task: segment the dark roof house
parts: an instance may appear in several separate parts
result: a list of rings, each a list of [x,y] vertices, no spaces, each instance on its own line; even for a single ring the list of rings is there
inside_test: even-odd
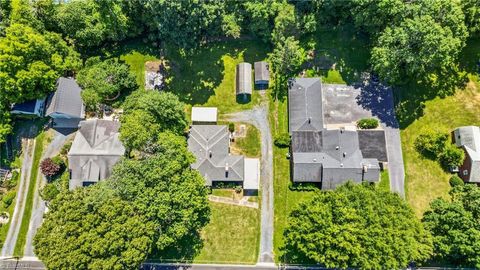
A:
[[[31,100],[21,103],[17,103],[12,106],[11,113],[13,114],[26,115],[42,117],[44,112],[45,106],[45,98],[41,99],[37,99]]]
[[[121,158],[125,153],[125,148],[119,138],[119,131],[120,123],[116,121],[94,119],[80,122],[80,127],[75,137],[68,155],[70,175],[69,188],[71,190],[75,188],[90,185],[109,177],[112,171],[113,167]]]
[[[230,134],[226,125],[192,125],[188,139],[188,148],[196,156],[196,162],[192,164],[192,168],[198,170],[205,179],[206,185],[211,186],[213,182],[219,181],[224,182],[244,182],[244,168],[245,164],[244,156],[230,154],[229,148],[230,144]]]
[[[45,115],[54,119],[54,126],[59,127],[72,128],[76,128],[81,120],[85,118],[85,107],[82,100],[81,95],[82,90],[73,78],[62,77],[58,79],[56,86],[56,91],[49,96],[47,100],[46,110]]]
[[[236,68],[236,95],[241,97],[246,98],[252,94],[252,67],[250,63],[248,63],[242,62],[244,63],[239,63]]]
[[[294,182],[313,182],[320,183],[322,189],[333,189],[349,180],[356,182],[377,182],[379,178],[380,166],[377,158],[371,156],[365,157],[362,152],[359,137],[359,132],[355,129],[344,128],[330,129],[325,128],[324,119],[322,93],[322,84],[320,78],[297,78],[289,81],[288,106],[289,110],[289,130],[292,138],[291,149],[291,158],[292,176]]]
[[[454,141],[457,147],[461,147],[465,153],[465,159],[463,163],[459,169],[459,175],[464,181],[469,182],[476,183],[480,183],[480,127],[476,126],[465,126],[455,129],[453,132]]]
[[[261,62],[255,62],[254,65],[255,85],[257,88],[262,89],[268,88],[269,84],[270,76],[269,67],[268,63],[264,61],[259,61]]]

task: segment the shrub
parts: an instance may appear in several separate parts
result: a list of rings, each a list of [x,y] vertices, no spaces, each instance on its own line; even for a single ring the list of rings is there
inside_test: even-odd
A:
[[[440,162],[445,169],[447,169],[451,167],[460,166],[461,166],[464,160],[464,151],[461,149],[452,144],[446,144],[439,158]]]
[[[235,191],[237,194],[242,192],[242,187],[240,186],[236,186],[235,189]]]
[[[14,199],[16,196],[16,192],[14,191],[9,191],[3,196],[2,200],[5,208],[9,207],[12,203]]]
[[[7,181],[6,182],[6,188],[10,190],[11,189],[15,187],[17,185],[18,181],[20,175],[19,175],[18,171],[12,171],[12,177]]]
[[[54,199],[60,192],[57,187],[55,183],[48,183],[48,184],[44,186],[45,187],[41,190],[40,194],[43,200],[48,201],[50,201]]]
[[[377,119],[373,118],[366,118],[359,120],[357,123],[357,127],[361,129],[373,129],[378,127],[379,123],[379,122]]]
[[[235,130],[235,124],[231,122],[228,124],[228,129],[232,134]]]
[[[289,189],[293,191],[315,191],[319,189],[317,185],[314,183],[298,183],[290,182],[289,185]]]
[[[61,170],[65,169],[66,165],[64,159],[61,157],[57,155],[58,156],[56,156],[51,159],[53,163],[59,166],[60,166],[60,170]]]
[[[428,157],[432,159],[438,159],[441,154],[444,150],[446,144],[448,140],[448,134],[442,133],[433,132],[429,132],[420,135],[415,139],[414,145],[417,151],[423,155]]]
[[[61,155],[66,156],[68,153],[72,145],[72,142],[71,141],[66,143],[62,146],[60,153]]]
[[[289,147],[291,142],[291,139],[289,134],[287,133],[282,133],[277,135],[276,135],[274,140],[274,144],[278,147],[283,148]]]
[[[50,158],[46,158],[41,162],[40,167],[42,174],[43,174],[47,177],[50,177],[55,175],[59,173],[61,169],[60,165],[57,164],[53,162],[54,161]]]
[[[458,176],[457,175],[453,175],[449,180],[449,183],[451,187],[460,186],[460,185],[464,185],[464,183],[462,179]]]

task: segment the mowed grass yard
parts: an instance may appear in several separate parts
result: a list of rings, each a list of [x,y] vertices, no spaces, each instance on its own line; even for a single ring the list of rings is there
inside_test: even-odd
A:
[[[420,217],[428,208],[431,201],[438,197],[446,197],[450,188],[448,181],[451,175],[443,170],[437,161],[430,160],[420,155],[414,148],[414,142],[417,137],[428,130],[432,130],[440,132],[450,132],[457,127],[467,125],[480,125],[480,87],[479,78],[475,76],[470,76],[470,81],[464,90],[458,90],[454,95],[443,98],[438,97],[432,100],[426,101],[423,116],[416,120],[407,127],[401,131],[402,146],[406,173],[406,197],[409,203],[414,209],[415,213]]]
[[[197,263],[221,263],[244,264],[256,264],[259,250],[259,237],[260,233],[259,224],[259,217],[260,213],[258,209],[215,203],[211,202],[211,219],[209,224],[205,227],[201,233],[204,245],[200,253],[193,261]]]
[[[232,41],[214,43],[195,52],[187,55],[183,54],[177,49],[171,47],[167,49],[166,58],[169,62],[171,68],[169,76],[171,81],[168,85],[168,90],[178,95],[181,100],[191,106],[195,105],[217,107],[220,115],[228,113],[250,109],[260,103],[260,96],[258,92],[254,90],[250,101],[246,102],[237,100],[235,92],[235,80],[236,64],[243,62],[247,62],[252,64],[252,70],[254,61],[260,61],[266,59],[269,48],[269,46],[257,40],[253,41],[247,40],[236,40]]]

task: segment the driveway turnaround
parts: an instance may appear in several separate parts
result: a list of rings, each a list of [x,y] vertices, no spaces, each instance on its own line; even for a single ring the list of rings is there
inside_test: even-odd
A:
[[[5,242],[3,245],[1,255],[3,257],[9,257],[13,256],[15,246],[21,225],[22,219],[24,213],[25,207],[25,203],[30,183],[32,167],[32,162],[34,154],[35,149],[36,141],[35,139],[25,139],[23,142],[24,146],[24,150],[20,180],[17,191],[16,199],[16,203],[13,214],[11,218],[12,218]]]
[[[249,111],[244,111],[227,115],[226,118],[231,121],[242,122],[248,123],[254,125],[261,133],[261,177],[260,177],[262,197],[261,202],[261,229],[259,255],[259,264],[274,264],[273,247],[274,214],[273,201],[273,145],[272,136],[268,120],[268,104],[264,98],[261,106]]]

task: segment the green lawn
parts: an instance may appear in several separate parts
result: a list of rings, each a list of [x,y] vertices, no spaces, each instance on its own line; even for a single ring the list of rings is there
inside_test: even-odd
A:
[[[390,191],[390,184],[389,175],[387,170],[383,170],[385,171],[382,171],[380,177],[381,177],[380,181],[378,185],[378,188],[386,191]]]
[[[212,212],[210,223],[202,230],[203,247],[200,253],[193,261],[197,263],[221,263],[244,264],[256,264],[259,250],[259,235],[260,231],[259,218],[259,210],[251,208],[215,203],[210,203]]]
[[[288,214],[298,205],[300,201],[310,198],[314,193],[311,191],[293,191],[289,189],[290,179],[290,170],[289,161],[286,157],[289,148],[279,148],[274,145],[274,229],[274,249],[275,257],[278,263],[280,255],[280,248],[283,244],[283,232],[286,226]],[[288,131],[287,106],[287,101],[275,101],[271,100],[270,107],[270,122],[273,135]]]
[[[243,138],[236,138],[234,143],[232,145],[235,149],[240,152],[238,153],[244,155],[247,157],[253,158],[260,157],[261,151],[261,145],[260,133],[258,129],[253,125],[245,124],[247,128],[247,135]]]
[[[42,131],[36,138],[35,152],[33,157],[31,171],[31,176],[30,183],[28,187],[27,196],[25,202],[25,209],[22,218],[19,234],[15,246],[14,251],[14,255],[19,257],[23,256],[24,249],[26,241],[26,236],[28,232],[30,219],[31,218],[33,202],[37,178],[37,174],[44,146],[44,141],[46,138],[46,134]]]
[[[438,197],[445,197],[448,195],[449,185],[448,181],[451,175],[443,170],[437,161],[430,160],[425,158],[414,149],[414,142],[417,137],[424,132],[430,129],[440,132],[449,132],[458,126],[469,125],[480,125],[480,85],[477,77],[472,77],[465,90],[458,90],[455,95],[444,98],[439,97],[425,102],[423,112],[423,116],[414,121],[401,131],[402,146],[406,173],[406,196],[409,204],[413,206],[415,212],[419,217],[428,208],[430,201]]]
[[[139,84],[140,88],[144,88],[145,86],[145,62],[149,61],[153,61],[157,59],[156,57],[147,53],[142,53],[138,51],[134,50],[120,56],[120,59],[124,61],[128,64],[130,65],[131,71],[136,75],[138,86]]]
[[[182,101],[190,105],[214,106],[218,108],[220,114],[223,114],[252,108],[260,102],[260,96],[258,92],[254,91],[250,102],[246,103],[237,101],[235,93],[235,73],[236,65],[241,62],[250,62],[253,66],[253,62],[262,60],[267,58],[268,46],[258,41],[249,41],[235,40],[237,41],[220,42],[212,44],[187,55],[181,52],[176,48],[171,47],[167,49],[166,59],[170,62],[170,82],[167,89],[177,94]]]

